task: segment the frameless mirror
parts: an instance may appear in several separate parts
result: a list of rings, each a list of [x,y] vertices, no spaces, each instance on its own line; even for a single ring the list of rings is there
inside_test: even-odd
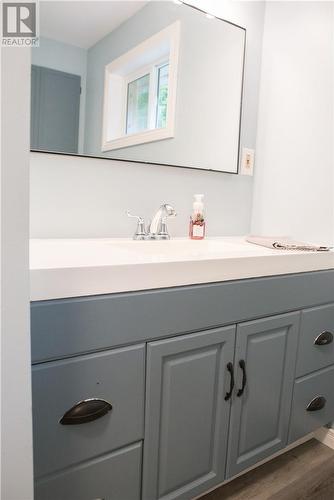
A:
[[[40,45],[32,49],[31,112],[31,149],[35,150],[94,156],[140,162],[206,169],[236,173],[238,169],[239,144],[245,44],[245,29],[207,14],[200,10],[177,1],[48,1],[40,3]]]

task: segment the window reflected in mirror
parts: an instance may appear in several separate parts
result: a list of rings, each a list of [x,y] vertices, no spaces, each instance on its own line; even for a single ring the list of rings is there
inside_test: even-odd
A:
[[[139,132],[149,128],[163,128],[166,126],[167,112],[168,86],[168,81],[169,61],[163,63],[154,65],[150,72],[134,79],[130,75],[130,80],[127,86],[127,102],[126,125],[126,134],[131,134]]]
[[[147,39],[105,66],[105,81],[102,144],[102,151],[109,151],[174,137],[174,126],[175,104],[177,97],[177,81],[179,38],[179,22],[176,22]]]
[[[150,94],[150,74],[147,74],[130,81],[127,85],[127,102],[126,125],[126,134],[133,134],[147,129],[149,121],[149,102],[152,97]]]

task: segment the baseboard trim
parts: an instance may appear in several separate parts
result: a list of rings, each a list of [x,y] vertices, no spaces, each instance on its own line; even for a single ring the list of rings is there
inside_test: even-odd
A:
[[[330,429],[325,427],[322,427],[315,432],[315,438],[320,442],[332,449],[334,449],[334,429]]]

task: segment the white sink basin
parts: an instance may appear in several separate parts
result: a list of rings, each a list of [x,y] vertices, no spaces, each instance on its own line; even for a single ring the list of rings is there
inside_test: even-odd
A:
[[[128,241],[116,243],[117,247],[122,249],[127,252],[136,254],[138,256],[152,256],[153,259],[170,257],[174,259],[183,258],[208,258],[219,257],[230,254],[256,252],[256,248],[246,246],[241,242],[231,241],[233,240],[215,238],[217,239],[196,240],[184,239],[175,239],[167,241]]]
[[[230,258],[252,255],[263,255],[263,249],[254,245],[249,245],[241,238],[220,238],[201,240],[193,240],[180,238],[164,241],[136,241],[129,239],[49,239],[31,240],[30,248],[31,252],[30,265],[31,269],[62,266],[66,267],[113,265],[121,265],[127,263],[157,262]],[[270,254],[271,250],[266,251]]]
[[[334,268],[334,252],[313,253],[309,252],[289,252],[269,249],[247,243],[243,237],[205,239],[200,241],[185,239],[174,239],[167,241],[136,241],[124,239],[57,239],[31,240],[30,251],[31,286],[31,300],[39,300],[130,291],[222,281],[264,276],[311,271]]]

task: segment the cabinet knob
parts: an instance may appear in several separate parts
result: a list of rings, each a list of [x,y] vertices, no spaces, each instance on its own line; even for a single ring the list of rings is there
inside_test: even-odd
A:
[[[333,342],[333,334],[329,331],[324,331],[318,335],[315,339],[314,341],[314,345],[320,345],[320,346],[329,344]]]
[[[306,410],[311,412],[316,411],[323,409],[326,403],[326,398],[323,396],[316,396],[316,397],[312,399],[308,405],[307,404]]]
[[[96,398],[89,398],[75,404],[74,406],[67,411],[65,413],[59,422],[62,425],[77,425],[82,424],[93,421],[105,415],[112,410],[112,405],[104,399]]]

